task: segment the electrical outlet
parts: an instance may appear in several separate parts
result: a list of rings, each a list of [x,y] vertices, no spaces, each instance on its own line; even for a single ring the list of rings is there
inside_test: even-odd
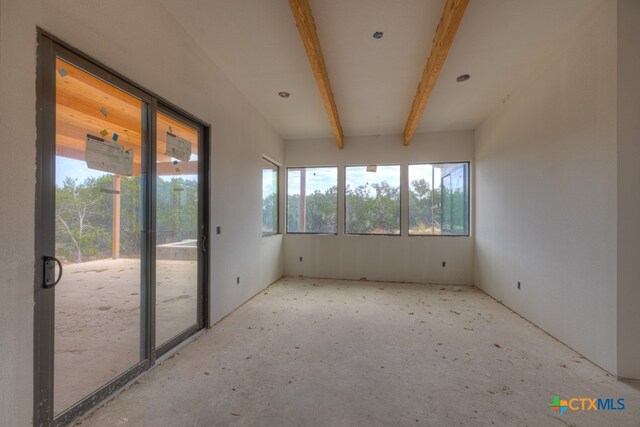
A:
[[[442,263],[442,267],[446,267],[446,261],[443,261]]]
[[[303,257],[301,257],[303,256],[299,257],[299,261],[302,262],[303,262]]]
[[[240,278],[238,275],[236,282],[238,284],[240,284]]]
[[[520,291],[521,287],[521,283],[519,280],[517,283],[517,289],[519,289]]]
[[[216,234],[219,234],[217,235],[221,234],[221,228],[222,227],[218,226],[216,228]]]

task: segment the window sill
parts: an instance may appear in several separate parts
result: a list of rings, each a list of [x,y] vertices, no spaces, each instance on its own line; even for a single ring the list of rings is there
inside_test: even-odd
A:
[[[348,236],[363,236],[392,237],[402,237],[402,234],[391,234],[371,233],[346,233],[343,235]]]
[[[443,234],[445,235],[439,234],[441,235],[435,234],[408,234],[408,237],[451,237],[455,238],[464,237],[470,237],[470,234]]]
[[[333,233],[313,232],[288,232],[285,234],[290,235],[304,235],[323,236],[336,236],[339,234],[337,233]]]
[[[262,234],[262,237],[269,237],[282,235],[282,233],[271,233],[267,234]]]

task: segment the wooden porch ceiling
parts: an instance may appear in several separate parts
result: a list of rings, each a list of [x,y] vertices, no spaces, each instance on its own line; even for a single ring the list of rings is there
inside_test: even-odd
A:
[[[56,155],[83,161],[85,161],[86,135],[90,134],[112,140],[117,133],[117,142],[123,145],[125,150],[133,148],[134,154],[134,175],[140,175],[142,156],[141,146],[142,138],[142,102],[138,99],[62,60],[56,59]],[[157,171],[159,175],[190,175],[197,174],[197,159],[173,165],[173,159],[165,154],[167,130],[171,129],[172,133],[191,142],[193,154],[198,154],[198,134],[196,130],[159,112],[157,120]],[[103,130],[109,132],[104,136],[100,135]],[[176,174],[176,165],[180,170]]]

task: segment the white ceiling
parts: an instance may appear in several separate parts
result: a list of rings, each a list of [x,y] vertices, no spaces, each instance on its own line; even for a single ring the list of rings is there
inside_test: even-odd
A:
[[[445,0],[310,0],[318,33],[345,136],[402,133],[424,67]],[[287,0],[160,0],[166,8],[284,139],[312,138],[332,136],[332,132]],[[558,38],[579,22],[582,16],[601,0],[471,0],[445,64],[418,127],[417,132],[475,128],[511,90],[524,80],[531,64],[552,49]],[[472,79],[464,83],[456,83],[456,76],[469,73]],[[375,31],[385,32],[383,39],[375,40],[372,36]],[[291,98],[283,99],[277,95],[281,91],[291,92]]]

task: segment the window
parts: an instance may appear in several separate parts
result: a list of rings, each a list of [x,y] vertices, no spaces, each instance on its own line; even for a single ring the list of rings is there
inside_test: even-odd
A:
[[[278,181],[279,167],[266,159],[263,159],[262,164],[262,232],[263,236],[278,234],[279,200]]]
[[[324,233],[337,234],[337,167],[318,167],[314,168],[289,168],[287,176],[287,233]]]
[[[441,163],[439,164],[419,164],[409,165],[409,235],[469,235],[469,220],[468,163]]]
[[[367,234],[400,235],[400,165],[387,165],[385,166],[349,166],[345,168],[345,190],[346,194],[345,205],[345,234]]]

